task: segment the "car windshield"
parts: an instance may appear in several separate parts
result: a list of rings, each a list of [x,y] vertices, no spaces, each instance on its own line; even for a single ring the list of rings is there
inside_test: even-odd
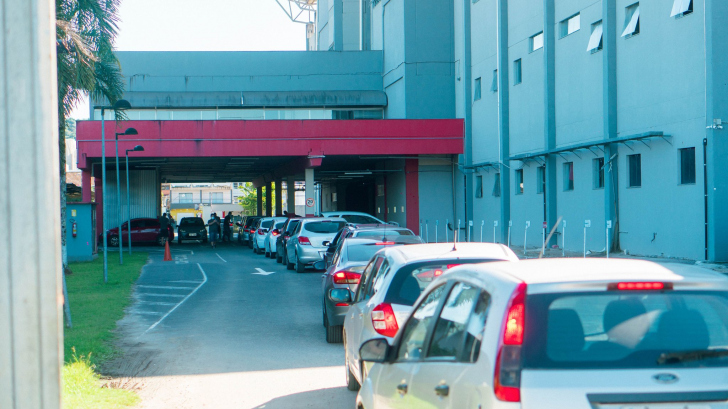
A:
[[[698,292],[676,291],[634,292],[615,292],[548,294],[530,295],[527,300],[525,366],[531,368],[598,369],[669,367],[671,365],[692,367],[703,366],[728,366],[728,358],[719,356],[702,359],[671,362],[659,362],[662,355],[690,351],[718,350],[728,348],[728,292]]]
[[[183,218],[180,222],[179,226],[190,226],[197,225],[201,226],[204,225],[204,221],[200,218]]]
[[[316,233],[331,234],[336,233],[345,226],[346,222],[342,221],[319,221],[315,222],[311,222],[303,224],[303,229],[307,231],[312,233]]]
[[[375,230],[365,230],[359,231],[356,235],[356,237],[372,237],[395,236],[411,236],[415,235],[409,230],[403,229],[377,229]]]

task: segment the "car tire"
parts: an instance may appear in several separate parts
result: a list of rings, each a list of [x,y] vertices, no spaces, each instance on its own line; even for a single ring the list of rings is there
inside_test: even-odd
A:
[[[305,265],[301,263],[300,262],[297,256],[295,266],[296,272],[300,274],[301,273],[305,273]]]
[[[180,238],[178,238],[177,241],[178,244],[182,244],[182,239]]]
[[[207,243],[208,241],[208,239],[207,238],[203,238],[202,241],[202,243]]]
[[[119,245],[119,237],[117,236],[110,236],[108,240],[108,244],[113,247],[118,247]]]
[[[295,264],[288,261],[288,259],[287,259],[283,261],[285,261],[287,270],[294,270],[295,266]]]
[[[359,383],[354,376],[347,362],[345,370],[346,370],[346,377],[347,389],[350,391],[357,391],[361,388]]]
[[[281,262],[282,264],[283,260],[282,256],[277,253],[276,254],[275,259],[276,257],[276,262],[280,264]]]
[[[336,326],[326,325],[326,339],[327,343],[343,343],[343,326]]]

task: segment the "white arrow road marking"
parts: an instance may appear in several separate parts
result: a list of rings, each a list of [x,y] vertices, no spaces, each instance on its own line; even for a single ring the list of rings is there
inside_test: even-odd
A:
[[[251,274],[258,275],[262,275],[266,276],[276,273],[274,272],[267,272],[260,268],[255,268],[256,271],[258,271],[258,273],[253,273]]]

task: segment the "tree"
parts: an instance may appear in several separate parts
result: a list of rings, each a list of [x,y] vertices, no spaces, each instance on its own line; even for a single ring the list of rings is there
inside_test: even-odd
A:
[[[66,246],[66,180],[65,141],[68,115],[86,94],[99,98],[104,98],[112,104],[122,97],[124,90],[124,84],[118,60],[113,52],[113,46],[118,30],[118,7],[121,0],[56,0],[57,64],[59,148],[60,157],[61,227],[64,272],[67,267]],[[116,119],[123,119],[123,112],[116,112]]]
[[[239,196],[239,203],[243,208],[247,215],[258,215],[257,202],[257,190],[251,182],[247,182],[240,187],[243,194]],[[265,211],[266,207],[266,195],[264,194],[262,198],[262,206],[261,213]],[[275,183],[272,184],[271,200],[275,203]],[[264,191],[267,187],[263,187]]]

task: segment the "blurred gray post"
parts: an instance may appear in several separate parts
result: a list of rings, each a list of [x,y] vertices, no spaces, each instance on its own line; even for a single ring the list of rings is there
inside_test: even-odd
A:
[[[55,409],[60,407],[60,369],[62,354],[61,280],[59,142],[58,135],[55,40],[56,36],[54,2],[50,0],[2,0],[0,8],[0,225],[5,227],[0,239],[0,409],[31,408]]]

